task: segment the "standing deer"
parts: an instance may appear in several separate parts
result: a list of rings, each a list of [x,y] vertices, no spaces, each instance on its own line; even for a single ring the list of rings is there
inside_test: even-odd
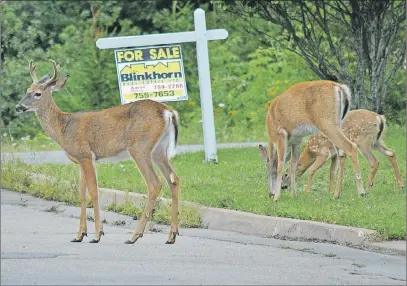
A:
[[[301,141],[303,137],[317,133],[319,131],[328,137],[333,143],[344,151],[351,159],[353,164],[358,194],[365,197],[365,193],[361,176],[356,144],[352,143],[343,133],[341,129],[341,124],[343,119],[349,111],[351,96],[349,87],[343,84],[325,80],[319,80],[317,81],[311,81],[295,84],[273,100],[271,103],[266,116],[266,127],[268,135],[268,153],[263,145],[259,145],[260,153],[266,163],[269,185],[269,196],[274,197],[274,201],[278,200],[280,196],[282,180],[282,171],[288,151],[291,151],[290,174],[290,186],[295,196],[296,186],[295,174],[300,154]]]
[[[16,112],[34,111],[45,132],[63,148],[69,159],[80,165],[80,184],[79,189],[81,201],[81,210],[79,231],[76,237],[72,242],[81,242],[87,234],[86,205],[86,188],[89,192],[94,209],[95,237],[90,243],[98,243],[104,234],[100,216],[97,179],[95,161],[102,158],[112,157],[124,151],[128,152],[134,160],[147,186],[148,192],[148,203],[134,233],[125,244],[132,244],[142,237],[147,223],[162,187],[161,183],[153,167],[153,162],[157,165],[164,176],[172,192],[172,215],[170,233],[166,244],[174,244],[178,231],[178,203],[179,179],[169,161],[174,156],[177,143],[178,131],[178,113],[168,106],[151,100],[144,100],[106,109],[100,111],[73,113],[67,113],[60,110],[55,103],[52,96],[53,92],[63,87],[70,75],[66,75],[58,80],[59,67],[54,60],[50,60],[53,66],[53,76],[46,75],[37,81],[33,60],[28,64],[33,83],[28,89],[25,96],[16,106]]]
[[[368,160],[370,167],[370,174],[368,180],[368,190],[372,188],[374,184],[374,180],[379,164],[379,162],[372,152],[372,148],[386,156],[391,163],[395,173],[396,181],[400,189],[403,187],[400,171],[396,158],[396,153],[385,146],[383,139],[383,135],[386,128],[386,120],[384,116],[368,110],[362,109],[357,109],[349,112],[343,121],[342,126],[343,132],[347,138],[356,144],[364,157]],[[296,180],[298,180],[308,168],[308,181],[305,193],[311,193],[312,178],[316,171],[320,168],[331,158],[329,192],[333,194],[334,178],[339,159],[340,165],[339,178],[335,195],[336,199],[340,196],[346,158],[346,154],[341,151],[337,152],[337,149],[327,137],[320,133],[310,137],[306,146],[300,156],[296,172]],[[288,173],[283,176],[282,188],[287,187],[290,176]]]

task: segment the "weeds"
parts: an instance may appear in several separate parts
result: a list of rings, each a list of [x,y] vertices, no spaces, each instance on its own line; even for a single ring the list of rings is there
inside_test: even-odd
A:
[[[367,265],[354,263],[351,265],[359,268],[365,268],[366,266]]]
[[[115,221],[114,222],[113,220],[112,225],[121,226],[126,224],[127,223],[123,220],[117,220]]]
[[[179,220],[179,225],[183,227],[190,228],[198,228],[203,227],[202,222],[201,214],[197,207],[188,205],[183,205],[180,207]],[[151,216],[151,221],[159,224],[170,225],[171,223],[171,205],[167,203],[163,203],[159,200],[158,200],[154,209]],[[113,203],[106,208],[107,211],[113,211],[122,214],[131,216],[139,218],[142,214],[143,210],[134,205],[131,201],[126,200],[124,204],[119,204]]]
[[[55,206],[51,206],[50,208],[43,210],[46,212],[58,213],[63,212],[57,208],[60,206],[56,205],[53,205]]]

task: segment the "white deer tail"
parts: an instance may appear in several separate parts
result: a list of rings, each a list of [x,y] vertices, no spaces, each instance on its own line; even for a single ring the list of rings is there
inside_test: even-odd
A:
[[[174,110],[165,110],[162,115],[165,122],[165,128],[162,136],[156,145],[155,149],[162,149],[159,151],[164,152],[169,160],[174,157],[176,153],[176,149],[178,141],[178,125],[179,117],[178,113]]]
[[[344,84],[340,84],[342,85],[336,86],[334,88],[337,103],[338,113],[338,125],[341,126],[343,120],[347,114],[350,110],[351,102],[351,92],[350,88],[346,85]]]

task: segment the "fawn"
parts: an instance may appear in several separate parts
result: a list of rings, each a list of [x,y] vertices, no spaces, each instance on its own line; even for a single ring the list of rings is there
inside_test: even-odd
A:
[[[374,149],[386,156],[391,163],[394,170],[397,184],[401,190],[403,187],[400,171],[396,158],[396,152],[387,148],[383,140],[384,132],[386,129],[386,118],[371,111],[363,109],[358,109],[349,112],[342,123],[342,129],[346,137],[357,145],[362,155],[368,160],[370,167],[370,174],[368,180],[368,189],[372,188],[374,184],[374,180],[379,164],[379,159],[378,161],[371,150]],[[334,178],[338,165],[338,160],[340,164],[339,178],[335,195],[336,198],[340,196],[346,158],[346,155],[341,150],[337,150],[336,146],[322,133],[319,133],[310,137],[300,157],[296,173],[296,179],[298,180],[308,168],[308,181],[305,193],[311,193],[312,178],[316,171],[320,168],[331,158],[329,192],[333,194]],[[290,175],[286,173],[283,178],[282,188],[287,187],[290,179]]]

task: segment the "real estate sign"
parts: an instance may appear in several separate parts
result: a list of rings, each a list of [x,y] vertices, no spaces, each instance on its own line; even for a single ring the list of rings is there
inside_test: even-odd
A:
[[[159,46],[125,49],[115,50],[116,65],[121,98],[121,103],[124,104],[138,100],[149,98],[160,102],[169,101],[188,100],[184,70],[180,45],[169,45],[167,46]]]

